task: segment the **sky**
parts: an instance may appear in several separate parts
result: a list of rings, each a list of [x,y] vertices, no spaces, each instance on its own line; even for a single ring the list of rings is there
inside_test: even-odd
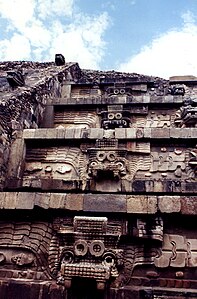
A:
[[[197,76],[197,0],[0,0],[0,61],[16,60],[47,61],[54,61],[55,53],[63,53],[67,62],[78,62],[81,68],[90,69],[122,71],[162,77],[167,79],[171,76],[178,75],[192,75]]]

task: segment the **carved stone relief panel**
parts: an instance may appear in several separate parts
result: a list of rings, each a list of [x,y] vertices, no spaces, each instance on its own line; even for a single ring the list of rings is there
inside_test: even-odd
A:
[[[169,87],[168,91],[171,95],[175,95],[182,96],[185,94],[185,90],[187,87],[182,84],[173,84]]]
[[[48,147],[34,147],[27,146],[25,164],[25,168],[23,176],[23,186],[27,187],[30,181],[34,181],[35,187],[42,188],[42,182],[49,182],[49,187],[53,180],[58,183],[52,188],[61,189],[77,188],[74,186],[67,185],[70,181],[72,185],[77,182],[79,190],[84,190],[109,191],[113,192],[122,190],[123,184],[127,184],[125,188],[129,188],[129,183],[138,180],[148,180],[165,182],[165,180],[178,180],[184,182],[194,181],[196,178],[196,157],[197,157],[195,144],[188,149],[182,143],[169,145],[164,143],[159,145],[154,143],[144,142],[127,141],[118,142],[119,139],[109,138],[99,139],[94,143],[84,143],[71,147],[67,145],[51,146],[51,141]],[[113,130],[106,130],[110,134]]]
[[[147,91],[147,83],[145,82],[133,82],[132,84],[128,82],[126,82],[122,80],[114,80],[114,83],[113,81],[106,86],[104,86],[104,91],[105,96],[111,97],[112,96],[124,97],[125,96],[138,95],[145,94]]]
[[[119,287],[126,284],[135,285],[138,281],[138,285],[154,286],[154,283],[162,284],[165,278],[169,284],[173,276],[175,280],[185,277],[186,289],[190,286],[190,281],[196,282],[194,272],[197,267],[197,242],[194,232],[185,231],[174,234],[170,232],[162,234],[166,228],[166,220],[154,215],[136,217],[135,215],[115,218],[111,216],[107,217],[103,216],[96,217],[88,216],[67,216],[55,217],[52,224],[45,222],[0,222],[0,275],[1,279],[12,278],[41,281],[53,281],[69,289],[73,278],[83,278],[97,281],[97,289],[104,289],[107,282],[114,287]],[[177,229],[176,223],[174,229]]]
[[[197,144],[196,147],[192,149],[190,147],[189,152],[189,160],[188,165],[189,163],[190,170],[192,170],[192,172],[190,172],[190,176],[192,177],[196,177],[197,173]]]
[[[79,148],[64,146],[59,147],[37,148],[28,148],[26,155],[26,163],[25,167],[24,178],[39,178],[67,180],[76,180],[83,179],[86,172],[86,170],[84,167],[86,164],[86,158]]]
[[[83,98],[96,97],[101,96],[101,91],[98,85],[90,85],[78,86],[72,85],[71,90],[71,97],[74,98]]]
[[[60,219],[56,219],[54,222],[54,227],[57,231],[57,234],[60,241],[59,252],[56,253],[57,260],[52,261],[51,266],[57,274],[57,283],[62,284],[66,287],[70,287],[72,278],[75,277],[88,278],[96,280],[98,289],[104,289],[106,281],[110,279],[118,276],[118,268],[121,263],[122,250],[117,248],[121,231],[121,222],[117,223],[113,229],[113,224],[108,227],[108,219],[105,217],[95,217],[75,216],[73,222],[73,227],[70,226]]]
[[[170,109],[164,108],[163,109],[159,108],[158,109],[149,107],[146,105],[110,105],[106,106],[104,105],[98,108],[92,108],[74,110],[73,108],[68,110],[61,109],[57,107],[55,108],[54,119],[54,126],[57,128],[68,128],[72,127],[85,128],[98,128],[100,127],[106,130],[110,129],[121,128],[134,128],[138,127],[143,128],[159,128],[182,127],[196,127],[196,107],[192,104],[183,105],[178,111],[174,108]]]
[[[183,180],[185,179],[190,180],[195,177],[196,167],[196,148],[187,148],[183,145],[177,144],[176,146],[175,144],[170,146],[168,145],[154,146],[152,143],[151,150],[151,166],[145,174],[141,172],[136,174],[136,178],[140,177],[149,177],[153,179],[179,179]]]
[[[168,109],[149,109],[149,113],[147,117],[146,127],[148,127],[155,128],[153,127],[160,128],[168,128],[173,126],[174,122],[175,115],[176,111],[175,109],[170,110]]]
[[[183,106],[176,112],[176,116],[174,120],[175,126],[182,128],[187,127],[196,127],[197,125],[197,101],[195,100],[189,99],[185,101]]]
[[[155,258],[154,262],[155,266],[159,268],[174,267],[178,268],[191,267],[197,267],[197,240],[195,239],[188,239],[184,236],[180,235],[166,234],[164,234],[164,239],[161,252],[159,256]]]
[[[57,128],[61,127],[64,128],[70,128],[74,127],[81,128],[91,128],[100,127],[99,122],[99,118],[96,113],[97,112],[92,110],[88,111],[86,108],[86,111],[80,111],[64,110],[63,109],[59,110],[56,109],[54,115],[54,126]]]
[[[0,222],[0,277],[7,278],[27,279],[42,280],[51,280],[52,278],[48,268],[48,260],[47,260],[50,243],[52,236],[52,227],[50,224],[43,222],[16,222],[18,223],[10,222]]]
[[[103,289],[107,281],[116,285],[128,283],[131,278],[134,268],[140,265],[153,264],[154,260],[157,255],[163,239],[163,222],[161,218],[143,219],[136,219],[136,226],[134,223],[128,225],[128,221],[122,219],[116,220],[103,217],[75,216],[72,224],[71,219],[65,218],[58,218],[54,219],[54,228],[57,233],[57,238],[51,241],[50,267],[52,271],[57,277],[57,283],[62,284],[67,288],[71,286],[71,280],[76,277],[87,278],[96,280],[98,289]],[[122,241],[122,237],[128,235],[126,243]],[[147,248],[147,241],[150,243]],[[154,243],[155,241],[160,243]]]
[[[116,190],[120,188],[121,180],[126,180],[131,181],[134,177],[138,170],[145,171],[150,169],[150,144],[148,143],[129,142],[123,145],[118,145],[118,139],[104,139],[102,140],[97,140],[95,147],[90,148],[86,149],[89,156],[88,170],[88,174],[96,184],[95,186],[96,190]]]
[[[146,122],[146,116],[148,113],[148,107],[144,105],[142,106],[129,106],[131,107],[120,105],[111,105],[104,108],[101,108],[98,112],[101,118],[101,127],[105,129],[105,130],[109,129],[122,128],[126,128],[139,126],[140,127],[144,127]]]

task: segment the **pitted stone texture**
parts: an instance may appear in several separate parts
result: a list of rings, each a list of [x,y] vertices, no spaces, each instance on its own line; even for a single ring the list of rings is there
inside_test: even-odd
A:
[[[104,194],[100,195],[94,194],[96,195],[90,194],[85,194],[84,197],[84,205],[83,210],[87,212],[87,211],[92,212],[113,212],[111,213],[117,212],[121,212],[119,213],[125,212],[127,211],[126,202],[126,196],[122,195]]]
[[[19,209],[32,209],[34,208],[35,198],[35,193],[31,192],[33,193],[25,192],[19,192],[21,193],[17,193],[17,198],[16,207],[14,208]]]
[[[36,193],[35,201],[35,205],[36,205],[45,209],[48,209],[49,208],[50,194],[51,193],[43,193],[45,194],[40,193]]]
[[[163,213],[177,213],[181,211],[181,205],[180,196],[159,196],[158,199],[158,206],[159,210]]]
[[[83,210],[83,199],[84,195],[82,194],[67,194],[64,204],[64,209],[72,210],[76,211],[80,211]]]
[[[64,208],[64,203],[66,195],[61,193],[51,193],[49,204],[49,208],[55,209],[59,209]]]
[[[155,214],[157,211],[157,198],[156,196],[152,196],[148,197],[143,195],[141,196],[128,196],[127,199],[127,213],[133,213],[150,214]]]
[[[197,215],[197,197],[193,197],[193,196],[191,197],[182,197],[181,200],[181,212],[182,214],[191,215]]]

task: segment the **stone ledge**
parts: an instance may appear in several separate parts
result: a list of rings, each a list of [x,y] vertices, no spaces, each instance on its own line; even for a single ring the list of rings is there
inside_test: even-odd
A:
[[[118,128],[114,130],[114,134],[115,138],[122,139],[144,139],[142,138],[151,139],[197,139],[197,128],[154,128]],[[83,138],[90,139],[102,139],[109,130],[105,130],[101,128],[82,129],[78,128],[62,129],[64,128],[53,128],[49,129],[25,129],[23,132],[23,138],[26,139],[85,139]]]
[[[114,104],[120,104],[120,105],[125,104],[136,103],[134,104],[142,103],[146,104],[153,103],[158,103],[160,104],[167,103],[171,104],[176,103],[180,103],[180,104],[184,102],[185,98],[184,96],[163,95],[161,96],[140,95],[136,96],[119,96],[115,95],[117,96],[111,96],[107,97],[103,96],[91,97],[72,97],[64,98],[66,97],[61,98],[57,98],[50,101],[50,105],[93,105]]]
[[[133,195],[111,194],[94,194],[72,193],[54,193],[46,192],[48,193],[34,192],[0,192],[0,209],[12,210],[17,209],[31,210],[36,206],[45,209],[60,209],[74,211],[113,213],[143,214],[155,214],[158,212],[165,214],[177,213],[185,215],[197,215],[197,196],[188,197],[186,196],[161,196]]]
[[[137,195],[148,193],[148,194],[157,195],[165,194],[169,196],[174,196],[178,194],[185,196],[185,194],[195,195],[197,191],[197,181],[195,180],[187,182],[183,179],[176,180],[168,179],[155,179],[149,178],[147,179],[135,179],[131,180],[122,179],[118,185],[118,187],[113,187],[110,192],[113,194],[117,194],[117,192],[122,192],[121,194],[129,193],[128,194],[134,193]],[[81,179],[56,179],[39,177],[37,178],[30,178],[26,177],[22,178],[13,177],[11,178],[7,178],[6,183],[7,190],[11,191],[20,189],[25,188],[24,192],[29,188],[35,192],[38,190],[41,192],[52,192],[55,190],[58,192],[68,192],[72,190],[72,192],[84,192],[84,181]],[[105,193],[109,192],[109,188],[103,184],[102,190],[90,180],[87,180],[85,190],[89,192],[93,193],[97,191]]]

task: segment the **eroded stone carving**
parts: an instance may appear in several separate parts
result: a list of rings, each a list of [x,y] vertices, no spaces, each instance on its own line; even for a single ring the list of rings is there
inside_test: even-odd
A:
[[[171,85],[168,90],[171,95],[176,95],[183,96],[185,93],[185,89],[184,85],[178,84],[174,84],[176,85]]]
[[[103,173],[107,172],[112,174],[114,178],[122,178],[124,177],[131,181],[135,174],[139,170],[148,170],[150,166],[150,156],[148,155],[150,152],[150,145],[147,143],[128,143],[126,147],[119,147],[117,139],[104,139],[102,140],[97,140],[95,148],[90,148],[87,150],[89,155],[88,174],[93,177],[97,177]],[[136,155],[137,152],[141,155]]]
[[[155,266],[159,268],[174,267],[178,268],[191,267],[197,267],[197,240],[195,239],[188,239],[182,235],[178,235],[164,234],[164,239],[160,256],[155,258],[154,262]]]
[[[197,175],[197,146],[196,144],[196,148],[190,150],[189,155],[189,161],[188,163],[190,167],[191,167],[193,171],[195,176]]]
[[[105,129],[124,128],[129,127],[130,125],[131,120],[130,119],[130,111],[122,110],[118,107],[120,109],[108,109],[108,111],[102,111],[101,114],[102,119],[101,123],[101,127],[102,127]]]
[[[159,111],[159,113],[155,111],[150,111],[150,112],[147,118],[146,126],[148,127],[155,128],[153,127],[160,128],[166,128],[171,126],[173,116],[167,111],[163,110],[164,111]]]
[[[50,240],[52,236],[52,228],[50,224],[42,222],[19,222],[15,223],[1,222],[0,225],[0,271],[0,276],[6,277],[10,278],[11,277],[27,279],[42,280],[51,280],[52,278],[48,268],[48,264],[47,257],[49,249],[50,244]]]
[[[96,112],[90,111],[82,111],[78,112],[74,111],[64,111],[60,110],[62,111],[56,111],[54,117],[54,126],[58,128],[60,126],[66,128],[76,127],[79,128],[91,128],[98,127],[99,125],[99,120],[97,114],[96,116]]]
[[[174,121],[176,126],[179,127],[196,127],[197,123],[197,113],[196,100],[187,100],[181,108],[177,111],[176,116]]]
[[[121,256],[122,250],[117,248],[120,236],[117,230],[112,230],[108,225],[108,221],[106,217],[96,217],[74,216],[73,227],[59,225],[57,232],[61,240],[62,245],[58,257],[59,259],[55,263],[58,275],[57,283],[65,285],[67,288],[71,286],[71,281],[73,277],[80,277],[94,279],[96,280],[98,289],[104,289],[106,281],[110,279],[118,276],[118,268],[121,264]],[[57,223],[56,228],[57,230]]]
[[[24,176],[24,179],[31,178],[45,178],[54,179],[69,180],[84,179],[84,177],[86,170],[84,166],[86,159],[82,152],[77,148],[64,147],[60,146],[61,147],[37,148],[27,149],[26,160],[26,164]]]
[[[25,83],[24,76],[21,70],[16,70],[18,71],[8,71],[7,74],[7,79],[11,87],[15,88],[16,87],[20,86],[24,86]]]

